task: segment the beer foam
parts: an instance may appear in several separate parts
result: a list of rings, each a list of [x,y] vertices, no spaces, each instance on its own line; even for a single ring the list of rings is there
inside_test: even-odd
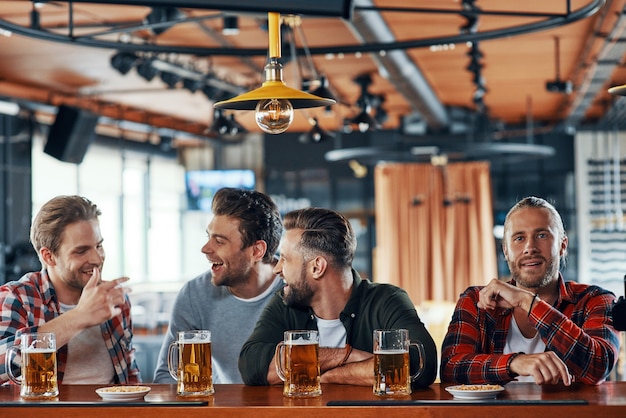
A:
[[[179,342],[179,343],[186,344],[192,344],[190,343],[197,344],[209,344],[211,339],[205,338],[198,337],[200,338],[195,338],[187,339],[180,341]]]
[[[298,340],[290,340],[285,342],[285,345],[295,346],[298,345],[315,345],[319,342],[312,340],[296,339]]]
[[[394,355],[408,353],[408,350],[400,349],[388,349],[386,350],[376,350],[375,349],[374,354],[387,355]]]
[[[22,353],[55,353],[56,351],[55,349],[43,348],[35,348],[29,347],[28,349],[24,349],[23,348]]]

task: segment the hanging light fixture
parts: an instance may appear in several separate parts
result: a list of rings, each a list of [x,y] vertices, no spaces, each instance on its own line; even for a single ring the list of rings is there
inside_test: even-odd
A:
[[[311,130],[303,133],[299,136],[299,141],[302,143],[317,143],[328,140],[331,140],[335,138],[334,134],[325,130],[319,126],[318,118],[314,117],[309,119],[312,126]]]
[[[225,15],[223,18],[223,23],[222,34],[225,36],[233,36],[239,34],[239,30],[238,17],[235,15]]]
[[[238,135],[244,134],[247,132],[245,128],[234,119],[234,115],[230,114],[228,116],[224,114],[224,110],[220,109],[215,109],[214,114],[213,123],[209,130],[209,133],[219,136],[223,136],[234,137]]]
[[[324,98],[329,98],[334,100],[334,97],[328,86],[328,81],[326,77],[326,76],[321,75],[319,79],[319,86],[311,92],[311,94]]]
[[[218,109],[247,110],[255,110],[255,117],[257,124],[265,133],[278,134],[286,131],[293,121],[293,109],[327,106],[334,104],[335,100],[327,98],[323,98],[288,87],[282,79],[282,64],[278,61],[281,57],[280,24],[280,13],[270,12],[268,16],[269,48],[269,61],[265,68],[265,81],[261,87],[227,100],[215,103],[214,107]]]
[[[359,109],[359,113],[355,116],[347,121],[349,125],[355,125],[361,133],[380,129],[381,127],[380,123],[371,115],[373,97],[367,90],[372,81],[371,77],[366,73],[355,78],[354,81],[361,86],[361,93],[359,98],[357,101],[357,105]]]

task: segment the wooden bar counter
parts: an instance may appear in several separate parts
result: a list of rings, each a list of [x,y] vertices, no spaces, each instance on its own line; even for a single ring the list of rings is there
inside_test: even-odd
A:
[[[445,385],[435,384],[427,389],[414,392],[410,397],[396,399],[380,398],[372,394],[372,388],[346,385],[322,385],[323,394],[318,398],[292,399],[282,397],[282,386],[264,387],[250,387],[242,385],[215,385],[215,395],[206,398],[188,399],[176,397],[175,385],[145,384],[152,389],[143,400],[126,402],[107,402],[102,400],[94,390],[102,386],[88,385],[61,385],[58,399],[47,401],[26,401],[20,399],[18,386],[0,386],[0,410],[3,416],[18,417],[64,418],[81,417],[137,417],[155,418],[163,416],[173,417],[282,418],[293,416],[329,418],[352,417],[366,418],[441,417],[485,417],[522,418],[537,417],[550,418],[559,416],[568,418],[587,417],[601,418],[626,416],[626,382],[608,382],[597,386],[576,384],[568,388],[561,386],[538,386],[531,383],[509,383],[496,399],[485,401],[457,401],[444,389]]]

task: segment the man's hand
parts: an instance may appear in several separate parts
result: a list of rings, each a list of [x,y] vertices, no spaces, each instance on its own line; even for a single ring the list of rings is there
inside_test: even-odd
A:
[[[572,378],[566,365],[554,352],[548,351],[547,352],[532,354],[521,354],[517,356],[511,361],[510,366],[511,371],[521,376],[532,376],[538,385],[547,384],[557,384],[561,382],[566,386],[570,386],[572,382]]]
[[[119,306],[125,302],[125,296],[129,289],[120,285],[129,280],[128,276],[109,281],[102,281],[99,268],[94,268],[93,272],[91,277],[84,287],[79,301],[75,309],[83,314],[85,318],[91,322],[88,326],[98,325],[120,314],[122,309]]]
[[[120,285],[130,279],[125,277],[110,281],[101,281],[100,270],[95,267],[91,277],[85,285],[78,303],[76,307],[39,327],[40,332],[54,332],[56,336],[57,346],[61,347],[68,343],[73,337],[86,328],[100,324],[121,313],[120,307],[125,301],[125,295],[130,290]]]
[[[479,308],[492,310],[497,307],[507,309],[520,308],[527,312],[529,309],[534,297],[533,293],[519,288],[508,283],[496,279],[492,279],[489,284],[482,288],[479,293],[479,300],[477,305]]]

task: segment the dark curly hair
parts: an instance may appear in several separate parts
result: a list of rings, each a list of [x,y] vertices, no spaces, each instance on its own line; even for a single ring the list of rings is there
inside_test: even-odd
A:
[[[267,249],[262,261],[266,263],[273,263],[282,234],[283,228],[278,208],[270,197],[258,191],[235,188],[221,188],[215,193],[212,203],[212,211],[214,215],[234,217],[240,221],[239,230],[243,237],[242,248],[247,248],[259,240],[266,241]]]

